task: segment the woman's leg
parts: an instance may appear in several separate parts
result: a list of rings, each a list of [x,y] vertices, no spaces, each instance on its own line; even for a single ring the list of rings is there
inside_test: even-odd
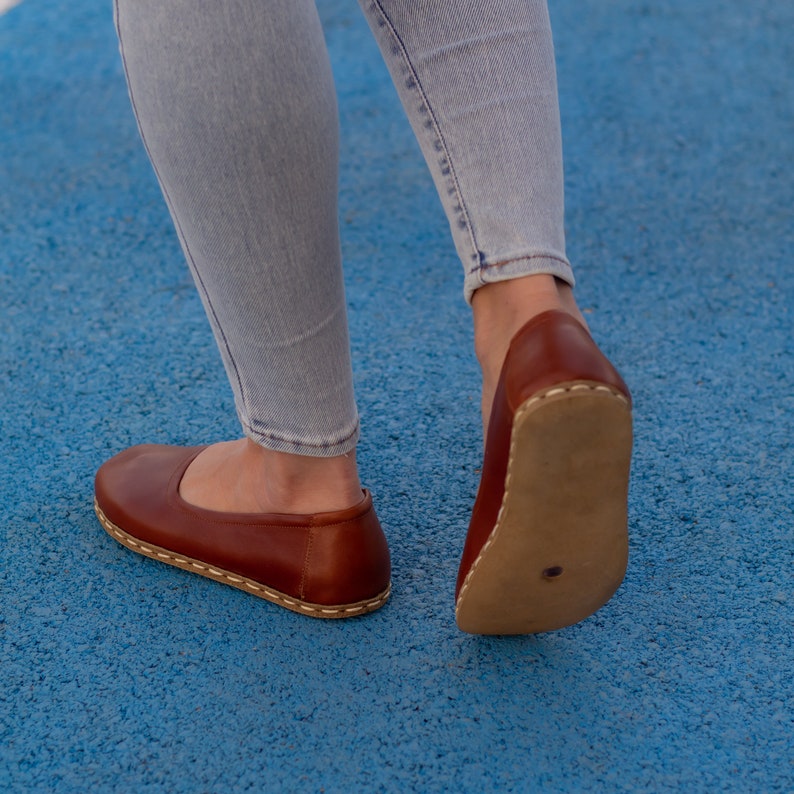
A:
[[[616,590],[625,572],[627,549],[627,490],[631,448],[631,401],[627,386],[591,340],[571,293],[573,278],[564,250],[562,155],[553,49],[546,0],[362,0],[438,188],[465,271],[465,294],[473,305],[476,351],[483,370],[483,421],[486,431],[481,479],[464,546],[456,589],[456,618],[460,628],[473,633],[504,634],[545,632],[579,621],[598,609]]]
[[[338,126],[335,93],[321,28],[313,0],[237,0],[197,5],[187,0],[116,0],[116,19],[129,89],[140,130],[161,185],[223,358],[247,440],[212,446],[193,462],[182,482],[181,495],[195,504],[221,510],[303,512],[346,507],[361,498],[353,453],[359,428],[353,394],[337,223]]]
[[[428,0],[418,5],[410,0],[359,0],[379,43],[436,184],[464,270],[464,292],[473,305],[477,354],[483,369],[483,412],[485,421],[509,340],[522,325],[535,314],[554,307],[568,311],[584,323],[572,296],[573,274],[565,253],[561,138],[553,46],[546,0]]]

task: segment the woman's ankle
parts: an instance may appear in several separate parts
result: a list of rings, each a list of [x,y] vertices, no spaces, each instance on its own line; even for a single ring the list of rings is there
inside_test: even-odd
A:
[[[475,352],[483,373],[482,407],[484,432],[486,430],[492,402],[502,365],[511,341],[520,328],[535,316],[549,310],[566,311],[587,329],[587,324],[577,305],[570,286],[551,275],[539,274],[485,285],[475,292],[472,301],[475,342]]]
[[[357,466],[355,449],[345,455],[329,457],[316,457],[277,452],[260,447],[250,440],[249,444],[258,450],[263,459],[268,497],[272,503],[281,507],[279,512],[298,513],[324,512],[345,509],[359,503],[363,497]]]
[[[210,445],[191,463],[180,485],[182,499],[196,506],[223,512],[307,514],[347,509],[361,501],[362,495],[354,451],[342,456],[323,458],[303,456],[269,450],[248,439]]]

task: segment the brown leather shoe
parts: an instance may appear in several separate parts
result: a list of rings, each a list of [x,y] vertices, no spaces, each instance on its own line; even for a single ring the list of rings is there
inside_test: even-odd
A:
[[[238,588],[302,614],[324,618],[342,618],[371,612],[383,605],[390,595],[390,559],[386,540],[373,509],[371,497],[365,490],[362,502],[349,509],[312,515],[240,514],[211,511],[190,505],[179,496],[179,483],[188,466],[204,447],[187,448],[146,444],[128,449],[106,462],[97,473],[95,485],[95,509],[102,526],[114,538],[135,552]]]
[[[521,634],[548,631],[576,623],[596,611],[611,597],[622,581],[627,563],[627,497],[632,442],[631,399],[627,386],[578,321],[561,311],[548,311],[532,319],[513,338],[502,369],[490,419],[481,480],[462,557],[456,589],[456,621],[463,631],[481,634]]]

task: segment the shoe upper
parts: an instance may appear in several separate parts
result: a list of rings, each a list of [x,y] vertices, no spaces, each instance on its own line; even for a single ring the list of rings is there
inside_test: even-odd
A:
[[[388,546],[367,491],[358,505],[342,511],[304,515],[226,513],[198,508],[184,501],[179,494],[179,484],[186,468],[204,447],[189,448],[155,445],[144,445],[128,449],[106,462],[97,473],[95,484],[96,502],[109,521],[132,538],[251,579],[304,602],[323,605],[353,604],[381,594],[390,584],[390,563]]]
[[[616,389],[631,403],[629,389],[617,371],[599,349],[586,329],[570,315],[561,311],[547,311],[530,320],[514,337],[507,352],[498,383],[489,422],[481,479],[464,548],[456,586],[456,599],[470,569],[495,526],[504,495],[513,421],[516,413],[523,403],[542,390],[559,384],[582,381],[606,385]]]

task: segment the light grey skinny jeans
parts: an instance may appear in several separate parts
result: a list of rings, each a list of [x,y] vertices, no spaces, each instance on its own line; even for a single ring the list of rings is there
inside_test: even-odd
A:
[[[354,401],[337,217],[338,125],[335,90],[321,27],[313,0],[115,0],[117,29],[132,102],[146,149],[155,169],[224,360],[245,434],[269,449],[315,456],[341,455],[354,448],[358,435],[358,416]],[[482,284],[537,273],[551,274],[574,284],[564,244],[562,155],[553,49],[546,0],[359,0],[382,51],[438,189],[463,267],[466,299]]]

